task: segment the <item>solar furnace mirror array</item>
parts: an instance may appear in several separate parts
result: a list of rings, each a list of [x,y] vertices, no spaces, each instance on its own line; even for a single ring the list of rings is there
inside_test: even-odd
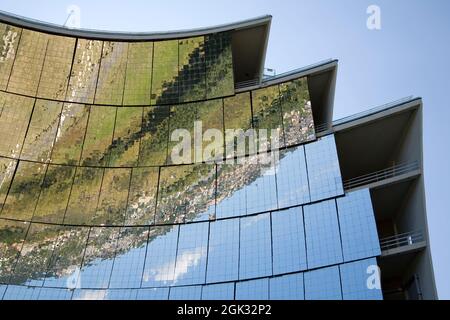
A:
[[[381,299],[381,288],[368,285],[370,267],[375,265],[380,251],[374,216],[368,189],[344,194],[334,135],[316,138],[307,76],[236,94],[234,90],[233,69],[230,31],[181,39],[135,42],[104,41],[54,35],[0,23],[0,299]],[[279,146],[269,144],[269,149],[277,148],[276,161],[261,161],[267,154],[248,151],[233,165],[223,161],[174,163],[170,156],[175,143],[171,138],[173,130],[182,129],[194,134],[196,121],[202,122],[202,133],[214,128],[223,134],[219,143],[224,149],[237,143],[225,134],[228,130],[268,129],[279,134]]]

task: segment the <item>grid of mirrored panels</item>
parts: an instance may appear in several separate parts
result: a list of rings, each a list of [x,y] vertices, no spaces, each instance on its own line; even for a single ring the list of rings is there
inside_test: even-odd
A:
[[[57,288],[53,287],[31,286],[9,284],[0,285],[0,300],[125,300],[258,300],[382,300],[382,294],[379,285],[379,273],[372,271],[378,269],[376,258],[371,258],[305,272],[292,273],[284,275],[240,281],[216,283],[212,284],[150,288],[92,289],[82,288],[75,281],[72,287]]]

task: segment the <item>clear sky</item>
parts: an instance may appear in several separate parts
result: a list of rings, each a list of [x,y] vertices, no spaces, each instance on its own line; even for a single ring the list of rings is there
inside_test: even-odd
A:
[[[278,73],[329,58],[339,58],[339,64],[334,113],[335,119],[410,95],[421,96],[424,101],[424,147],[428,218],[435,274],[440,299],[450,299],[450,236],[450,187],[450,112],[449,99],[445,97],[450,91],[450,1],[446,0],[338,0],[251,0],[243,1],[227,0],[165,1],[111,0],[41,0],[37,1],[15,0],[1,0],[0,9],[28,17],[63,25],[67,17],[66,10],[68,5],[75,4],[81,8],[81,28],[127,31],[155,31],[194,28],[238,21],[266,14],[273,16],[266,62],[267,67],[275,68]],[[366,28],[367,7],[373,4],[381,8],[381,30],[371,31]]]

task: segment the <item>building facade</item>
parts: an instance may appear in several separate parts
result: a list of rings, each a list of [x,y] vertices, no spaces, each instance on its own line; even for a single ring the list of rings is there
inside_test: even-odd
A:
[[[337,61],[331,60],[276,76],[263,78],[263,66],[271,18],[267,16],[229,25],[174,33],[127,34],[67,29],[0,13],[0,299],[206,299],[281,299],[296,300],[339,299],[436,299],[427,228],[422,165],[421,124],[422,100],[410,98],[340,120],[332,122]]]

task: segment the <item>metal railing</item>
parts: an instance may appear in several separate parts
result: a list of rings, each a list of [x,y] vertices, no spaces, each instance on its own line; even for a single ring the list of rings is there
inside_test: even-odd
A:
[[[252,80],[248,80],[235,83],[235,89],[240,89],[248,87],[256,86],[260,84],[260,80],[258,79],[250,79]]]
[[[411,172],[420,169],[418,160],[413,162],[405,163],[392,166],[392,167],[357,177],[349,179],[343,182],[344,189],[347,190],[353,189],[361,186],[380,181]]]
[[[316,134],[318,134],[330,131],[332,130],[332,125],[328,123],[321,123],[323,124],[315,125],[315,130]]]
[[[416,231],[399,234],[380,239],[380,247],[382,251],[390,250],[396,248],[412,245],[424,241],[424,237],[422,231],[418,230],[420,231]]]

